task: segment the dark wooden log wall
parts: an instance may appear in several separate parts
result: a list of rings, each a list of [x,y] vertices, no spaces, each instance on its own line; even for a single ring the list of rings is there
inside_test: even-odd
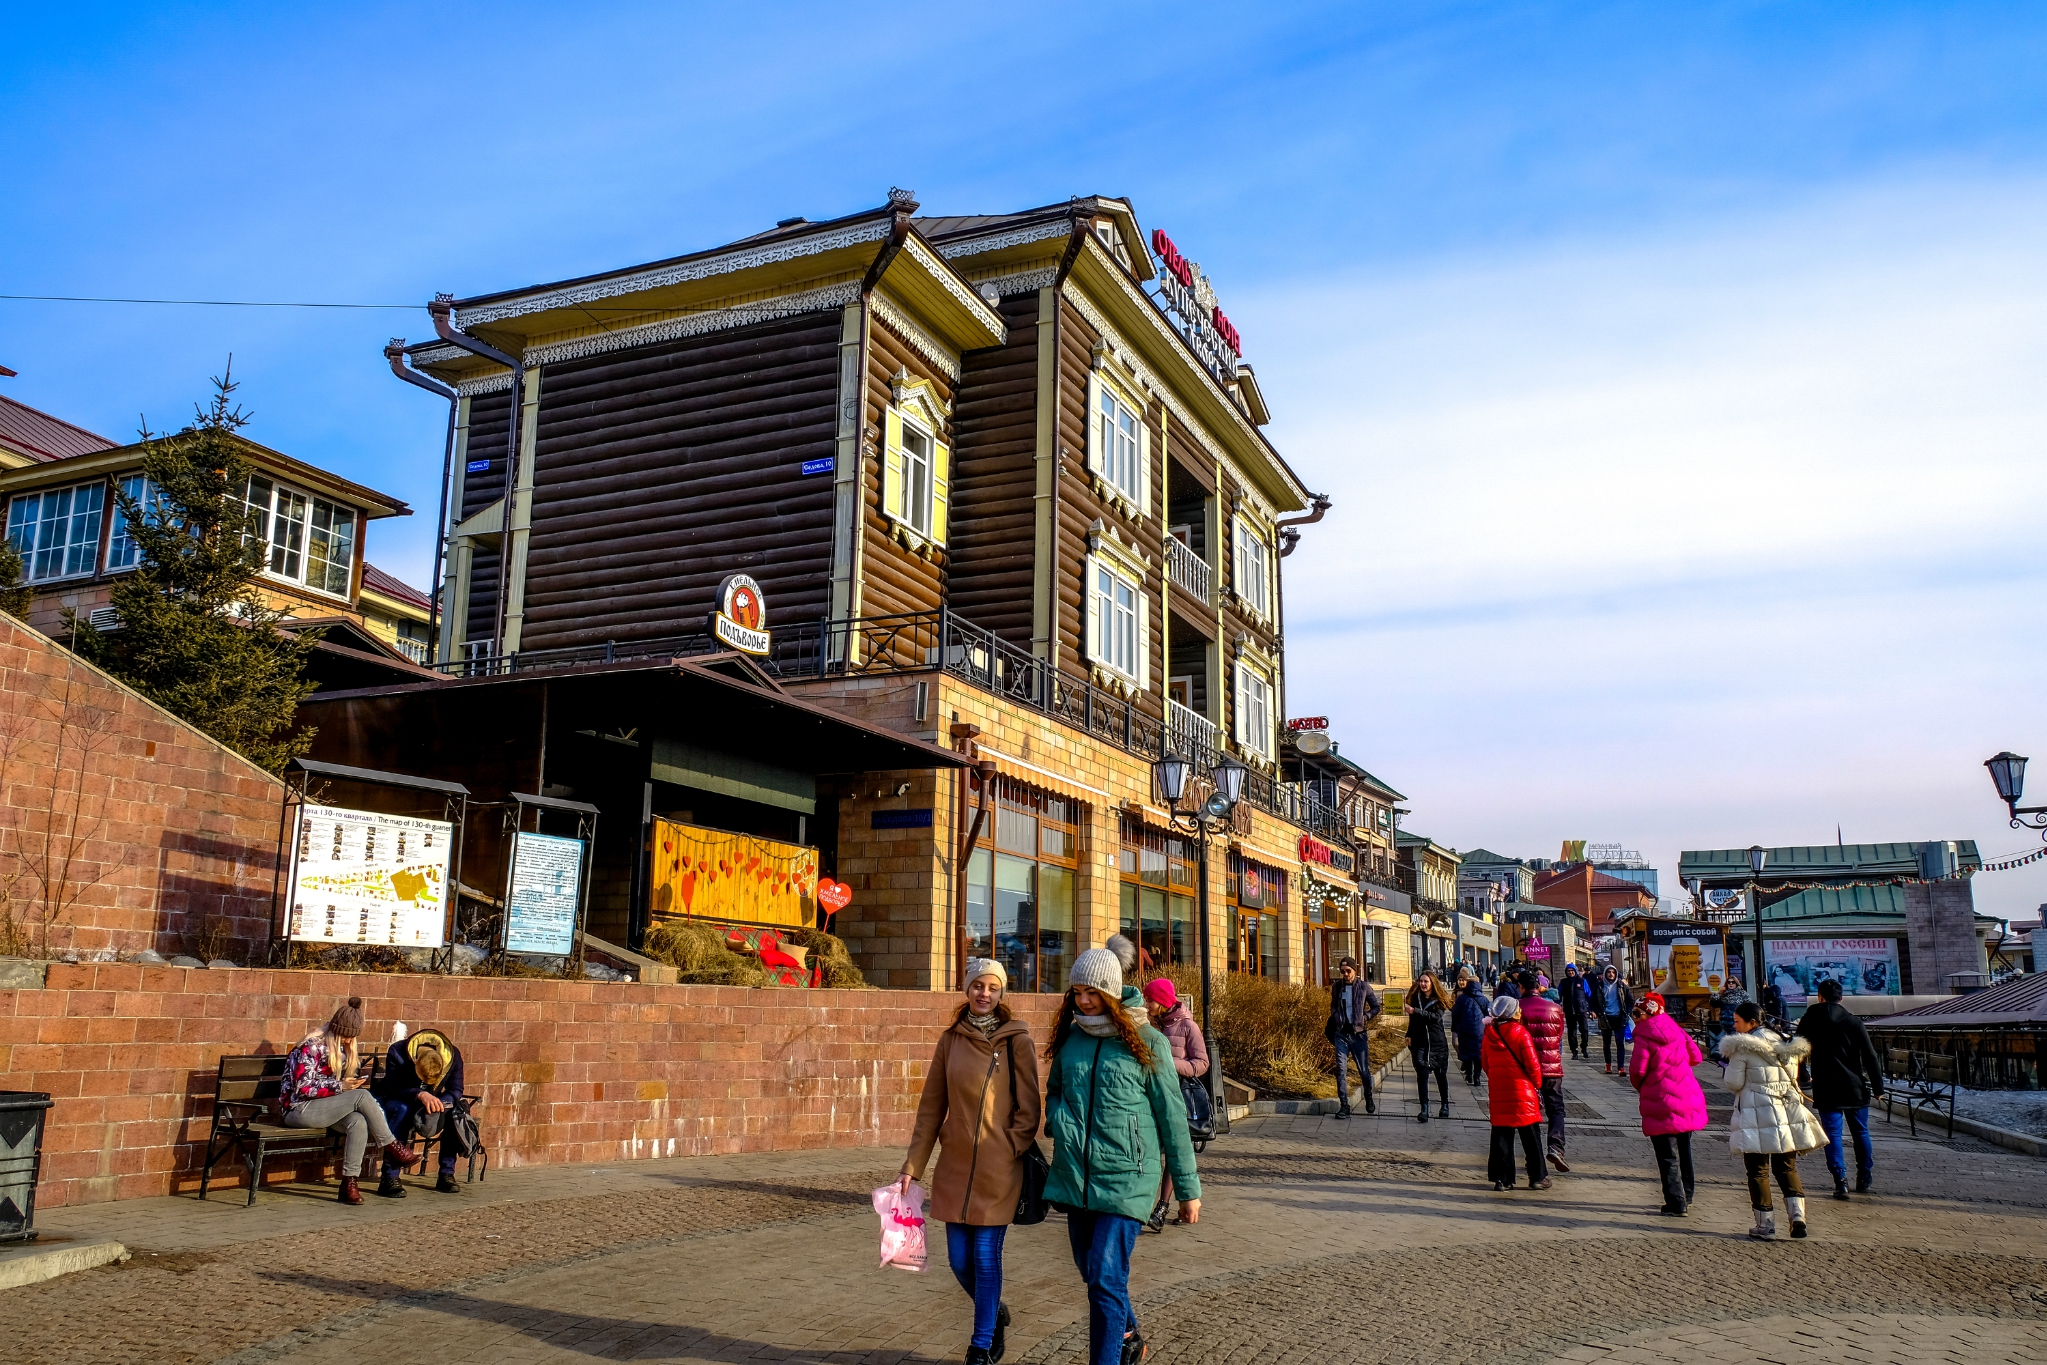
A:
[[[1031,644],[1035,527],[1038,292],[1004,298],[1000,307],[1009,331],[1006,345],[966,355],[954,416],[955,454],[951,540],[948,573],[951,607],[959,616],[1026,650]]]
[[[506,495],[508,472],[513,466],[508,449],[512,394],[510,388],[472,397],[466,449],[466,463],[487,459],[492,462],[488,470],[464,475],[463,496],[457,521],[473,516]],[[500,570],[500,552],[494,545],[478,544],[474,550],[464,640],[489,642],[494,634]]]
[[[1141,710],[1162,717],[1166,675],[1164,643],[1166,620],[1161,604],[1166,566],[1163,547],[1164,485],[1164,448],[1158,403],[1149,403],[1145,421],[1150,430],[1152,462],[1152,513],[1130,520],[1097,498],[1087,469],[1088,435],[1088,384],[1098,332],[1062,298],[1060,332],[1060,438],[1067,452],[1059,483],[1059,561],[1054,575],[1062,667],[1084,677],[1092,670],[1082,639],[1085,562],[1090,528],[1097,519],[1116,528],[1126,545],[1134,544],[1153,565],[1140,586],[1149,602],[1150,687],[1139,699]]]
[[[1277,634],[1269,621],[1239,610],[1236,595],[1235,517],[1243,496],[1241,487],[1227,470],[1222,475],[1219,493],[1222,542],[1215,568],[1222,629],[1222,672],[1223,704],[1220,721],[1226,738],[1234,734],[1235,673],[1238,651],[1234,643],[1240,633],[1249,635],[1269,654],[1277,655]],[[1276,546],[1268,546],[1268,564],[1272,578],[1271,587],[1276,599],[1279,568]],[[1274,708],[1280,704],[1276,681]]]
[[[872,617],[938,610],[946,595],[945,553],[940,552],[928,560],[910,552],[891,537],[891,523],[881,515],[881,445],[884,438],[884,407],[892,402],[891,380],[900,370],[907,369],[912,378],[927,380],[943,405],[952,403],[954,382],[876,317],[870,323],[867,374],[867,425],[873,436],[875,457],[863,460],[864,556],[862,571],[861,616]],[[957,447],[950,429],[939,438]]]
[[[582,646],[702,631],[720,581],[730,573],[748,572],[762,584],[772,629],[778,623],[816,620],[827,611],[832,478],[800,474],[802,461],[833,456],[839,311],[834,309],[551,365],[544,372],[538,423],[534,522],[528,557],[522,649]]]

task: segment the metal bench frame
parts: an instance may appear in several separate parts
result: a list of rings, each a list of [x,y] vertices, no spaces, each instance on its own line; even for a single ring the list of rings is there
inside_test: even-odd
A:
[[[1916,1116],[1923,1110],[1940,1117],[1944,1106],[1947,1137],[1953,1137],[1957,1084],[1957,1066],[1954,1057],[1890,1048],[1885,1057],[1886,1081],[1896,1082],[1907,1111],[1908,1129],[1916,1138]],[[1892,1122],[1892,1109],[1886,1105],[1886,1123]]]

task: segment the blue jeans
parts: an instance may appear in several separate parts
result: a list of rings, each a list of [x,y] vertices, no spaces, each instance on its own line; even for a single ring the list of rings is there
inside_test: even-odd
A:
[[[1090,1365],[1121,1365],[1124,1334],[1138,1325],[1128,1295],[1130,1259],[1141,1225],[1138,1220],[1113,1214],[1082,1210],[1069,1212],[1067,1222],[1073,1259],[1088,1288],[1090,1308]]]
[[[1357,1032],[1348,1034],[1338,1033],[1332,1040],[1336,1056],[1336,1076],[1340,1111],[1348,1113],[1351,1107],[1348,1074],[1348,1062],[1353,1055],[1361,1081],[1365,1101],[1369,1106],[1373,1101],[1373,1089],[1369,1050],[1369,1033]]]
[[[1836,1181],[1846,1180],[1846,1165],[1843,1144],[1844,1118],[1851,1133],[1856,1156],[1858,1179],[1866,1178],[1873,1173],[1873,1154],[1868,1125],[1868,1106],[1853,1109],[1820,1111],[1821,1124],[1827,1137],[1826,1158],[1829,1170]]]
[[[413,1120],[423,1110],[413,1101],[401,1098],[382,1098],[379,1102],[392,1132],[402,1141],[408,1137]],[[456,1169],[457,1159],[452,1149],[444,1141],[440,1146],[437,1163],[440,1175],[452,1177]],[[395,1177],[400,1169],[386,1156],[382,1170],[387,1177]]]
[[[970,1345],[985,1349],[991,1347],[1001,1304],[1002,1278],[1002,1252],[1007,1226],[981,1226],[950,1222],[946,1225],[946,1241],[949,1265],[957,1281],[974,1301],[974,1325]]]

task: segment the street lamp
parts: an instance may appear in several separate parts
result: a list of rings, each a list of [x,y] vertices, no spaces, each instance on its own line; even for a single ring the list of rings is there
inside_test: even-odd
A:
[[[1754,943],[1753,998],[1760,1007],[1763,1000],[1764,974],[1764,959],[1762,909],[1760,903],[1759,882],[1767,862],[1767,851],[1759,845],[1752,845],[1747,852],[1752,876],[1747,888],[1754,920]]]
[[[1209,837],[1227,828],[1242,795],[1246,768],[1232,756],[1224,756],[1210,771],[1215,790],[1194,810],[1180,809],[1194,765],[1190,760],[1169,751],[1153,763],[1155,783],[1167,806],[1169,826],[1193,836],[1197,846],[1201,1026],[1211,1057],[1218,1060],[1209,1068],[1211,1091],[1218,1115],[1225,1113],[1222,1093],[1220,1054],[1210,1029],[1211,985],[1211,921],[1208,860]]]
[[[2005,750],[1985,761],[2000,799],[2007,804],[2011,827],[2047,831],[2047,806],[2023,807],[2017,805],[2023,794],[2025,768],[2029,759]]]

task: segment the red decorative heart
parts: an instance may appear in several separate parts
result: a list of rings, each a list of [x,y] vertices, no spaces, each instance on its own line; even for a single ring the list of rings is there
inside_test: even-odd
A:
[[[819,883],[817,891],[817,901],[829,911],[836,912],[848,905],[852,897],[852,889],[845,883],[827,880]]]
[[[693,871],[684,874],[679,881],[681,895],[686,911],[691,907],[696,883],[696,875]]]

